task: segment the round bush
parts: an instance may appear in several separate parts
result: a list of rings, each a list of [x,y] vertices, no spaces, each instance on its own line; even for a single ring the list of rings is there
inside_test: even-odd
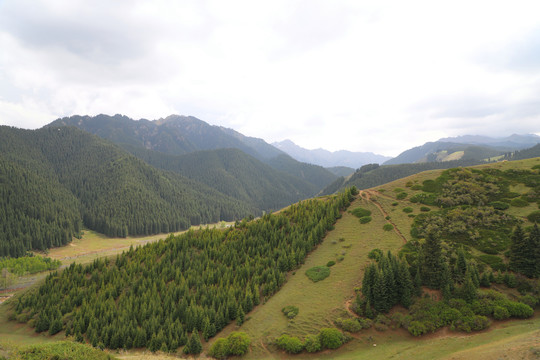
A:
[[[399,192],[401,193],[397,194],[396,199],[401,200],[406,198],[407,197],[407,193],[405,192]]]
[[[520,198],[514,198],[510,203],[512,206],[517,207],[524,207],[528,206],[529,203],[527,201]]]
[[[295,306],[291,305],[287,306],[286,305],[283,309],[282,307],[282,313],[290,319],[294,318],[299,312],[299,308]]]
[[[382,257],[383,255],[383,253],[381,249],[376,248],[376,249],[371,250],[368,254],[368,258],[375,260],[378,262]]]
[[[528,215],[527,214],[527,219],[531,222],[536,223],[540,223],[540,210],[535,210],[537,211],[534,211]]]
[[[364,216],[359,219],[359,221],[361,224],[365,224],[371,222],[372,218],[369,216]]]
[[[352,214],[359,218],[360,218],[371,215],[371,211],[363,208],[361,207],[359,207],[352,210]]]
[[[383,230],[386,231],[392,231],[394,228],[395,227],[391,224],[386,224],[383,226]]]
[[[412,213],[414,211],[412,207],[406,207],[402,209],[403,212],[408,213]]]
[[[420,211],[424,212],[428,212],[431,211],[431,208],[424,206],[423,205],[420,209]]]
[[[307,270],[305,274],[314,282],[317,282],[322,280],[326,278],[330,275],[330,268],[326,266],[317,266]]]
[[[500,210],[504,210],[508,209],[510,205],[508,203],[500,201],[496,201],[489,204],[490,205],[494,208]]]
[[[233,355],[240,356],[245,354],[248,351],[251,341],[247,334],[243,332],[232,332],[227,338],[228,354]]]
[[[333,260],[329,261],[328,262],[326,265],[328,267],[330,267],[336,264],[337,263]]]
[[[219,359],[225,359],[228,355],[228,351],[227,340],[224,338],[219,338],[213,343],[208,352],[208,355],[214,358]]]
[[[319,334],[319,339],[322,349],[336,349],[340,347],[344,342],[344,337],[342,333],[336,328],[322,328]]]

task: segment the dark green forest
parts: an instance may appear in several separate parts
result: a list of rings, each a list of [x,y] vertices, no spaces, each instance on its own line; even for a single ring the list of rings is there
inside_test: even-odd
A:
[[[197,344],[200,334],[207,340],[232,321],[242,323],[250,310],[277,291],[285,282],[289,271],[296,269],[323,238],[353,199],[356,189],[349,189],[342,193],[328,198],[307,200],[291,206],[277,214],[268,214],[253,222],[246,219],[223,231],[210,229],[195,232],[191,231],[179,236],[169,236],[166,240],[130,250],[117,257],[115,261],[98,260],[87,266],[73,265],[61,272],[52,273],[40,287],[23,295],[14,304],[14,319],[32,324],[38,332],[48,331],[51,335],[64,330],[78,341],[88,341],[93,345],[112,349],[146,347],[151,350],[173,351],[191,341],[195,353],[201,351]]]
[[[33,131],[2,126],[0,132],[0,177],[2,196],[0,217],[2,221],[0,236],[0,256],[21,256],[28,250],[64,245],[80,232],[82,225],[110,236],[144,235],[177,231],[196,224],[238,219],[250,214],[258,215],[258,210],[250,205],[220,193],[203,184],[173,173],[155,169],[116,146],[95,136],[74,128],[46,128]]]
[[[279,209],[290,204],[306,198],[312,197],[320,188],[310,182],[274,169],[253,157],[237,149],[226,149],[199,151],[183,155],[171,155],[138,147],[123,145],[125,149],[154,167],[175,172],[194,180],[206,184],[222,193],[250,204],[255,208],[267,211]]]

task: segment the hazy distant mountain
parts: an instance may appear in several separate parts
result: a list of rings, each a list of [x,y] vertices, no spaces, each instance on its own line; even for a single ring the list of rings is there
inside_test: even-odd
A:
[[[86,116],[73,116],[57,120],[46,126],[75,126],[116,143],[137,147],[141,147],[171,155],[182,155],[204,150],[215,150],[229,148],[238,149],[269,165],[275,169],[304,180],[321,188],[338,178],[334,174],[320,166],[302,163],[290,157],[280,150],[260,139],[245,136],[234,130],[218,126],[214,126],[194,117],[188,116],[171,115],[163,119],[151,121],[143,119],[139,120],[134,120],[122,115],[109,116],[101,114],[94,117]],[[202,162],[199,166],[205,166]]]
[[[514,134],[507,137],[499,138],[493,138],[485,136],[473,135],[466,135],[455,137],[443,138],[438,141],[441,142],[449,142],[465,144],[480,145],[488,145],[494,147],[498,147],[509,148],[513,150],[519,150],[532,147],[538,143],[540,143],[540,136],[533,134],[528,134],[522,135]]]
[[[323,149],[318,149],[310,150],[300,147],[290,140],[286,140],[279,142],[274,142],[272,145],[288,154],[297,160],[326,167],[344,166],[356,169],[368,163],[381,163],[391,158],[370,152],[354,152],[343,150],[333,152]]]
[[[444,138],[434,142],[429,142],[422,145],[405,151],[396,157],[383,163],[386,165],[393,165],[397,164],[447,161],[458,160],[475,160],[480,161],[497,157],[506,153],[533,147],[535,145],[540,142],[540,136],[532,134],[522,135],[513,135],[502,138],[492,138],[484,136],[472,135],[467,135],[451,138]]]

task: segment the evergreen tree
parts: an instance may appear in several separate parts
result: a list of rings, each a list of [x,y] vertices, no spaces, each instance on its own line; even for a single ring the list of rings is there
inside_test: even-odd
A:
[[[441,281],[443,274],[443,260],[441,242],[439,238],[432,232],[429,232],[423,247],[423,256],[422,279],[425,285],[433,289],[439,289],[441,285]]]
[[[537,264],[536,261],[536,256],[537,248],[535,247],[537,234],[536,233],[533,227],[533,234],[526,236],[521,226],[518,224],[511,237],[510,256],[510,268],[515,271],[523,274],[529,277],[535,276]],[[537,227],[536,231],[538,231]]]
[[[198,354],[202,352],[202,344],[199,337],[199,334],[196,328],[194,328],[185,347],[183,351],[184,351],[185,354]]]

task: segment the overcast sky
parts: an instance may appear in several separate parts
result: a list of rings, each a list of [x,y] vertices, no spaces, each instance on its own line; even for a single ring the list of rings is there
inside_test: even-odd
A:
[[[504,136],[514,133],[540,133],[540,1],[412,1],[307,0],[235,1],[156,1],[0,0],[0,124],[28,128],[38,128],[60,117],[74,115],[123,114],[136,119],[156,119],[174,114],[195,116],[211,124],[224,126],[270,142],[289,139],[304,147],[373,152],[393,157],[408,148],[445,137],[469,134]]]

